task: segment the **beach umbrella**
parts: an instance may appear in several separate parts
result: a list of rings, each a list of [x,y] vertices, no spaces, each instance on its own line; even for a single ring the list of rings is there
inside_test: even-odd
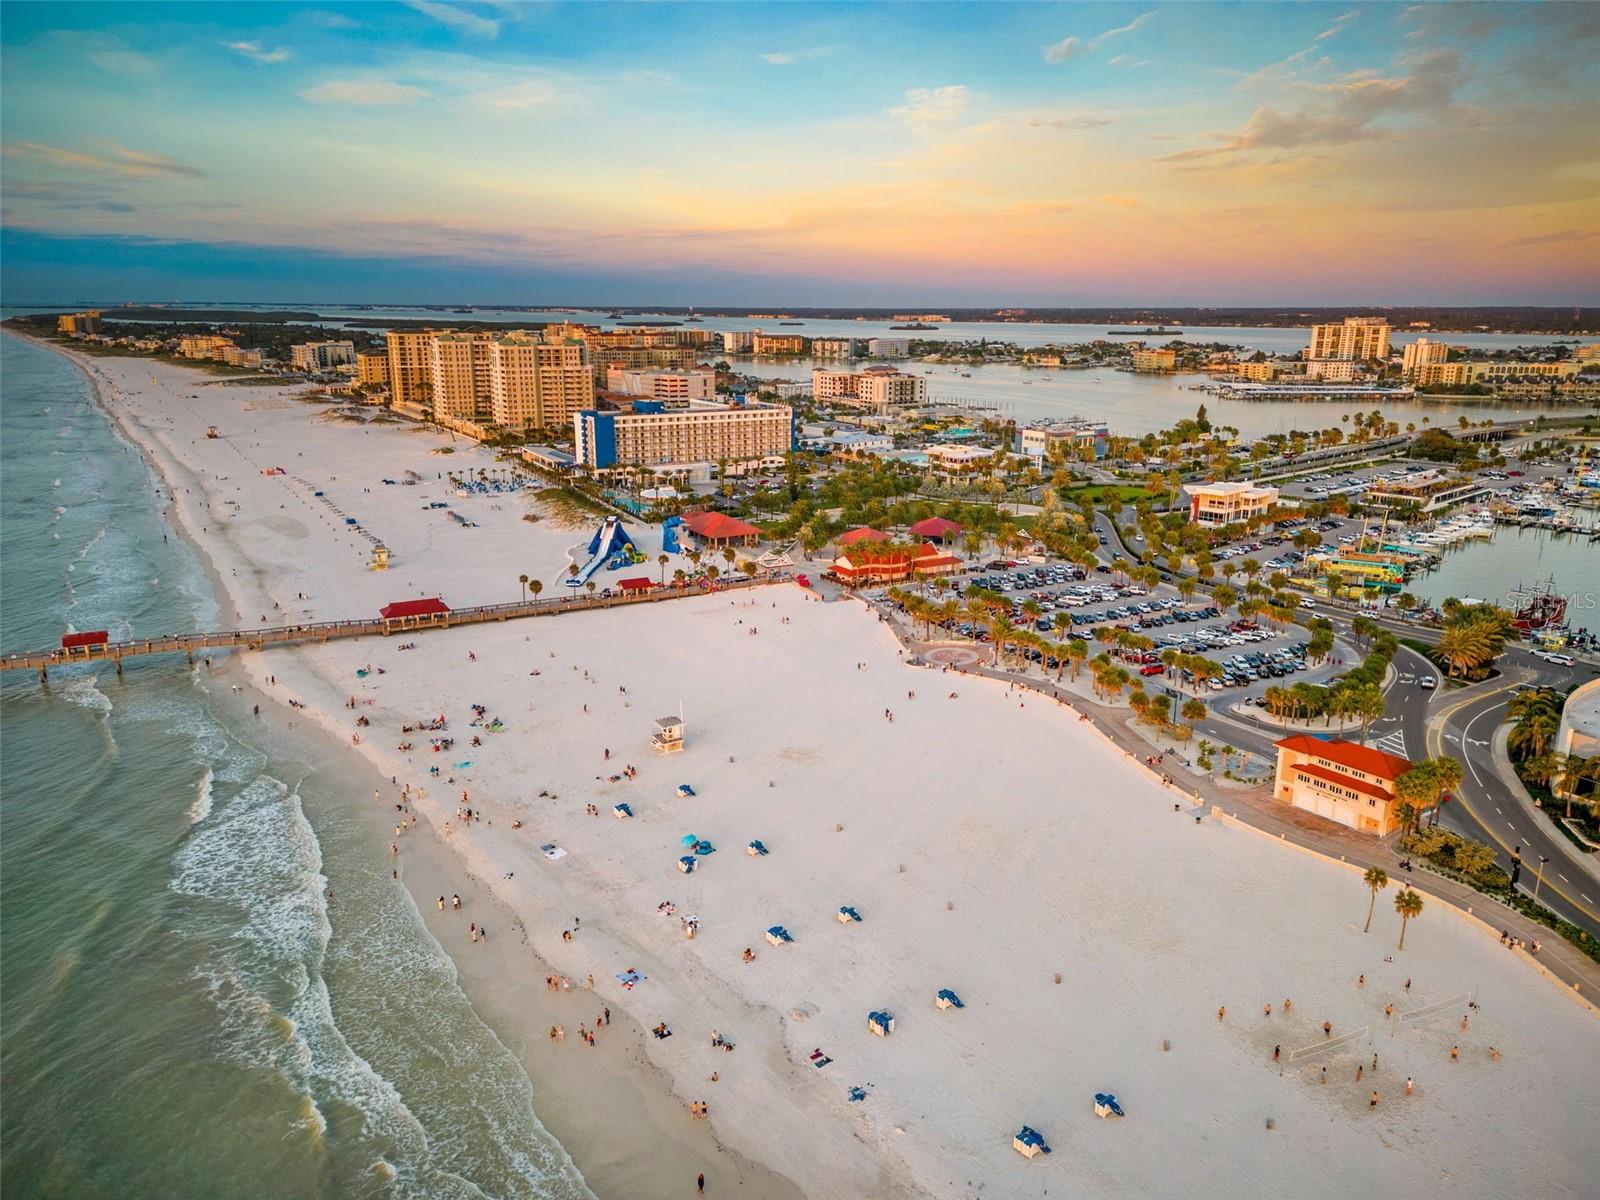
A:
[[[681,845],[687,847],[694,846],[699,840],[697,835],[691,833],[683,836],[680,840]]]

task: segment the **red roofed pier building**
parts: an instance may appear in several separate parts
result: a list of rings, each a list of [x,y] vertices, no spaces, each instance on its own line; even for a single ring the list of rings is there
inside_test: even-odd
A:
[[[393,602],[380,609],[380,616],[384,623],[386,634],[400,630],[439,625],[448,626],[450,609],[439,597]]]
[[[1401,823],[1395,818],[1396,780],[1414,765],[1407,759],[1352,742],[1298,734],[1276,742],[1278,756],[1273,795],[1279,800],[1359,831],[1381,837],[1397,829]]]

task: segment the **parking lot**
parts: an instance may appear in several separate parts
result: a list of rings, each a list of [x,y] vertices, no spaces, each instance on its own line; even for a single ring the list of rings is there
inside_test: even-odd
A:
[[[1064,563],[1010,564],[995,560],[976,572],[949,581],[956,590],[978,587],[1005,597],[1011,604],[1010,617],[1013,623],[1052,638],[1074,638],[1091,644],[1091,658],[1103,648],[1094,631],[1106,627],[1136,633],[1152,641],[1150,650],[1106,648],[1132,671],[1151,677],[1167,674],[1160,655],[1167,650],[1207,657],[1220,667],[1218,676],[1199,685],[1212,695],[1240,688],[1245,696],[1259,696],[1269,686],[1324,678],[1334,670],[1332,663],[1309,665],[1305,657],[1307,634],[1299,625],[1281,629],[1223,614],[1204,597],[1185,602],[1175,589],[1161,584],[1150,594],[1142,585],[1121,583],[1105,567],[1086,574],[1080,568]],[[951,636],[985,642],[990,639],[984,625],[959,617],[946,626]],[[1053,657],[1032,649],[1027,656],[1053,670],[1057,665]],[[1065,613],[1070,622],[1064,634],[1056,633],[1056,616]],[[929,583],[925,593],[934,596],[938,590]],[[1195,683],[1186,670],[1182,682]]]

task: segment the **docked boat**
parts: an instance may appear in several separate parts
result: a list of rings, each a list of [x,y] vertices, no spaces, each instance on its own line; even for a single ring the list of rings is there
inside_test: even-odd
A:
[[[1560,626],[1564,623],[1568,603],[1567,598],[1556,592],[1553,576],[1546,581],[1538,582],[1527,588],[1519,587],[1508,596],[1516,606],[1513,625],[1524,635]]]

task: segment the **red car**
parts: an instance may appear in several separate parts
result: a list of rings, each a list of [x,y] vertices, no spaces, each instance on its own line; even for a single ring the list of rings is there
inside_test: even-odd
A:
[[[1158,675],[1164,673],[1166,669],[1163,665],[1158,663],[1143,666],[1140,671],[1141,676],[1147,676]]]

